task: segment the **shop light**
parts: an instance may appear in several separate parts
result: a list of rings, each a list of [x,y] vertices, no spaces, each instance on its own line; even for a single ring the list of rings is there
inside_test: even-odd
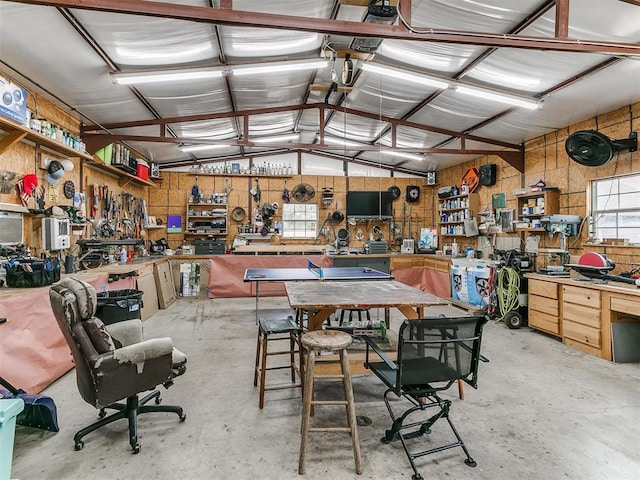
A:
[[[290,134],[288,135],[272,136],[266,137],[262,137],[250,138],[249,141],[255,143],[270,143],[285,142],[299,139],[299,134]]]
[[[113,83],[124,85],[154,83],[177,82],[199,79],[216,78],[224,75],[223,69],[219,68],[209,68],[207,69],[185,69],[175,70],[153,71],[129,73],[120,73],[112,74],[112,79]]]
[[[433,78],[423,75],[395,68],[369,63],[365,63],[361,66],[363,70],[372,73],[376,73],[384,76],[388,76],[393,78],[412,82],[440,89],[447,89],[449,86],[449,82],[442,80]]]
[[[424,157],[421,155],[414,154],[392,150],[380,150],[380,153],[385,155],[398,157],[414,161],[423,161]]]
[[[192,145],[182,145],[179,147],[180,151],[187,153],[190,152],[194,152],[208,150],[227,148],[231,147],[231,145],[209,144],[196,144]]]
[[[463,94],[485,99],[518,107],[534,110],[540,108],[541,104],[540,102],[536,100],[523,98],[501,93],[491,91],[484,89],[480,89],[461,85],[457,85],[455,88],[456,92]]]
[[[322,59],[311,59],[313,60],[276,62],[257,64],[239,65],[230,67],[231,72],[236,76],[256,74],[275,73],[287,72],[300,70],[317,69],[325,68],[329,65],[329,61]]]

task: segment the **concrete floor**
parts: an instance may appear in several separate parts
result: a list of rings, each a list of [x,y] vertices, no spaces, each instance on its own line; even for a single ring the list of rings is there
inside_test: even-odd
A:
[[[73,450],[73,433],[97,419],[97,411],[82,401],[76,389],[74,370],[42,392],[56,399],[61,430],[58,434],[18,426],[16,433],[12,477],[22,480],[47,479],[296,479],[300,436],[300,390],[283,390],[267,393],[265,409],[258,410],[258,394],[252,383],[256,333],[252,299],[223,299],[215,300],[179,300],[144,323],[146,336],[168,336],[189,356],[188,371],[168,390],[161,388],[164,404],[182,404],[188,417],[182,424],[174,414],[148,414],[139,418],[140,453],[133,456],[128,444],[126,421],[120,421],[86,436],[84,450]],[[482,353],[491,360],[480,365],[479,389],[465,388],[466,399],[455,400],[456,388],[447,396],[454,399],[451,416],[478,465],[475,469],[465,465],[462,450],[457,448],[418,459],[418,468],[425,479],[577,479],[640,479],[640,364],[612,364],[564,346],[561,342],[527,328],[515,331],[491,322],[486,326]],[[383,444],[379,440],[390,423],[382,398],[384,387],[374,376],[356,376],[353,381],[357,414],[370,417],[373,425],[359,427],[364,470],[360,477],[356,476],[349,436],[341,434],[311,434],[305,476],[314,479],[411,479],[412,471],[399,443]],[[329,414],[343,418],[342,407],[317,407],[317,421]],[[262,299],[261,307],[287,307],[286,297]],[[446,423],[434,427],[431,436],[436,442],[450,435]],[[397,312],[392,315],[392,329],[400,322]]]

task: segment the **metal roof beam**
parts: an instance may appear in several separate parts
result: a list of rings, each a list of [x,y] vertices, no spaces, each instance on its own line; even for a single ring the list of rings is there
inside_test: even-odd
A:
[[[489,32],[473,32],[453,30],[421,28],[426,33],[414,33],[399,25],[388,25],[348,21],[239,11],[223,8],[213,8],[139,0],[7,0],[16,3],[71,8],[88,10],[165,18],[210,24],[280,29],[330,34],[441,43],[481,45],[491,47],[505,47],[542,50],[599,53],[614,55],[640,55],[640,44],[582,39],[567,39],[517,35]]]

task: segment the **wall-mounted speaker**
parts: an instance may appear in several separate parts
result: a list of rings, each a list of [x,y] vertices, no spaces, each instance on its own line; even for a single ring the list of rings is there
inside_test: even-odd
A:
[[[150,174],[151,177],[156,178],[160,177],[159,163],[151,163]]]
[[[418,186],[407,186],[406,189],[406,201],[409,202],[417,202],[419,201],[420,191],[420,187]]]
[[[431,172],[427,172],[426,183],[428,185],[435,185],[436,183],[436,172],[434,171],[429,171]]]
[[[496,174],[497,168],[496,164],[487,164],[479,166],[479,183],[484,186],[493,186],[496,182]]]

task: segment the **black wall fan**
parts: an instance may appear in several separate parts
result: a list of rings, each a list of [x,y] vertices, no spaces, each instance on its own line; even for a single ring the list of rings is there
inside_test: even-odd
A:
[[[305,202],[311,200],[315,195],[315,190],[313,186],[306,183],[302,183],[295,186],[291,194],[292,197],[298,202]]]
[[[585,166],[600,166],[605,164],[612,159],[615,153],[624,150],[628,150],[632,152],[637,151],[637,133],[632,132],[628,139],[613,140],[598,131],[590,130],[582,130],[569,135],[565,143],[565,149],[569,157],[574,161]]]

